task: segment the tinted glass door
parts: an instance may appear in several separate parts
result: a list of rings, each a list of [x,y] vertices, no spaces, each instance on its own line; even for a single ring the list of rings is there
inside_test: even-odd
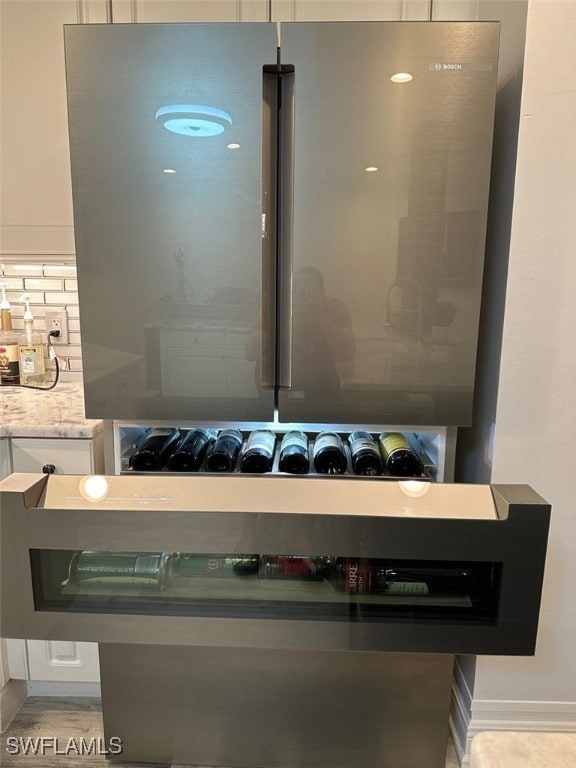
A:
[[[292,387],[280,392],[280,420],[343,423],[391,423],[463,425],[470,423],[483,263],[498,49],[498,23],[460,23],[336,23],[282,24],[282,64],[294,67],[294,129],[293,232],[288,255],[292,260]]]
[[[72,26],[66,29],[67,72],[75,221],[87,416],[111,418],[241,419],[271,420],[274,394],[259,387],[262,310],[263,198],[271,192],[263,187],[263,67],[276,61],[276,26],[267,24],[121,24]]]

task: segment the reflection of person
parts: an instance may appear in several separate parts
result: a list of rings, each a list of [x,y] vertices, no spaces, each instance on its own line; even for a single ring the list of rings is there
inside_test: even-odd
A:
[[[320,397],[324,394],[333,395],[340,390],[339,364],[351,361],[355,353],[355,340],[353,335],[351,317],[344,303],[325,294],[323,275],[317,268],[304,268],[295,275],[293,290],[293,389],[303,391],[307,396]],[[257,361],[260,353],[260,333],[253,333],[247,341],[245,352],[248,361]]]

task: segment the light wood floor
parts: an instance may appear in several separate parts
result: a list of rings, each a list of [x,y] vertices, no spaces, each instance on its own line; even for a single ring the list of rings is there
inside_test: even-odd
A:
[[[0,737],[0,764],[4,768],[105,768],[166,768],[172,768],[168,765],[119,762],[101,755],[55,755],[51,747],[46,755],[10,755],[5,749],[15,742],[8,741],[9,738],[44,737],[54,737],[62,751],[71,737],[78,745],[82,736],[87,740],[103,736],[100,700],[95,698],[57,698],[31,697],[26,702],[6,733]],[[460,768],[451,742],[448,746],[446,768]]]

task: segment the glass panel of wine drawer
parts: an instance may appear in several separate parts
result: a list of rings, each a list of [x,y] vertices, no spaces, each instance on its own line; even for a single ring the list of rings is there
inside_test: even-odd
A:
[[[500,578],[500,564],[491,562],[438,561],[362,558],[321,555],[313,557],[289,554],[251,554],[30,550],[36,610],[164,615],[348,621],[378,621],[390,619],[455,622],[462,621],[495,622]]]

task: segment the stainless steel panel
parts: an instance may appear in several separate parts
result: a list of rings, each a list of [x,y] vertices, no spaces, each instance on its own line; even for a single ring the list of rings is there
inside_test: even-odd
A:
[[[444,768],[446,749],[453,656],[437,654],[414,654],[278,652],[248,649],[105,645],[100,646],[104,727],[106,736],[121,735],[124,748],[123,759],[201,765],[295,768]]]
[[[458,425],[470,424],[481,290],[497,66],[499,27],[498,23],[446,23],[285,23],[282,28],[282,64],[295,66],[294,213],[293,253],[294,301],[292,389],[279,395],[281,421],[415,423]],[[392,83],[391,76],[407,72],[413,80]]]
[[[270,420],[273,412],[273,393],[259,388],[255,368],[259,368],[260,346],[251,351],[262,313],[262,98],[263,66],[276,64],[276,26],[271,24],[81,25],[65,28],[73,190],[87,416],[143,419],[225,419]],[[220,341],[215,347],[207,337],[216,334]]]

